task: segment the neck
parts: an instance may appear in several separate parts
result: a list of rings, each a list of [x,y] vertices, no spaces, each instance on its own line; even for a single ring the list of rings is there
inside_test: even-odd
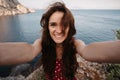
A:
[[[60,43],[58,44],[56,44],[56,48],[62,47],[62,44]]]
[[[57,44],[56,47],[56,51],[57,59],[62,59],[63,48],[62,44]]]

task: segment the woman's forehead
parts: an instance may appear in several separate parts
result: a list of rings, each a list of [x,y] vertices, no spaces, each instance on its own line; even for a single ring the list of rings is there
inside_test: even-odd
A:
[[[50,22],[53,21],[57,21],[62,19],[64,14],[63,12],[57,11],[55,12],[50,16],[49,20]]]

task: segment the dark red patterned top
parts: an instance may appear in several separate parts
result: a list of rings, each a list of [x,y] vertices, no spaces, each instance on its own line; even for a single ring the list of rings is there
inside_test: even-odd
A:
[[[61,68],[62,70],[62,60],[57,59],[56,62],[55,73],[54,71],[55,75],[53,78],[53,80],[67,80],[66,77],[63,76],[62,72]],[[47,75],[46,76],[46,80],[50,80]],[[73,80],[77,80],[75,77]]]

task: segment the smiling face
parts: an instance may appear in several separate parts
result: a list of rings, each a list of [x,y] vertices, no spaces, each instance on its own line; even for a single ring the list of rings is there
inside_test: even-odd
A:
[[[50,35],[54,42],[58,44],[63,42],[67,37],[69,29],[69,28],[67,25],[66,28],[63,27],[66,27],[61,24],[61,21],[64,15],[64,13],[59,11],[57,11],[55,12],[50,16],[49,21],[48,27]],[[63,28],[64,28],[64,29],[63,30]]]

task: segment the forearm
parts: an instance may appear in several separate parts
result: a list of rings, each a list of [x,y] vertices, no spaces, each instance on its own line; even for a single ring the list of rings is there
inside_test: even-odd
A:
[[[9,42],[5,43],[0,43],[0,65],[6,65],[17,64],[27,62],[33,59],[34,58],[33,51],[33,46],[32,46],[29,44],[21,42],[20,43],[16,42],[18,43]]]
[[[120,63],[120,40],[116,40],[118,41],[113,41],[99,42],[93,43],[89,45],[88,45],[83,49],[82,54],[83,57],[88,60],[98,62],[105,62],[116,63]]]

